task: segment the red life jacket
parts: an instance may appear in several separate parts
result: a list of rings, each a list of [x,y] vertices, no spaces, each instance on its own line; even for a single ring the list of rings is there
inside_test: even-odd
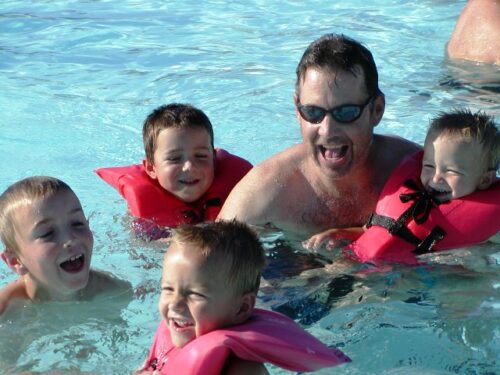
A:
[[[222,149],[216,149],[215,175],[213,183],[204,195],[197,202],[188,203],[181,200],[161,187],[157,180],[151,179],[146,173],[142,164],[119,167],[100,168],[95,171],[101,178],[116,189],[126,199],[131,214],[137,217],[150,220],[160,226],[175,227],[184,223],[195,223],[206,221],[215,220],[222,207],[223,203],[235,185],[252,167],[249,162]]]
[[[314,371],[321,368],[333,366],[352,361],[338,349],[330,348],[303,329],[294,321],[286,316],[276,312],[266,310],[256,309],[250,319],[242,324],[213,331],[198,337],[181,348],[173,347],[169,331],[164,320],[159,325],[144,369],[151,371],[155,370],[163,374],[214,375],[219,375],[226,361],[231,353],[244,360],[264,363],[268,362],[291,371]]]
[[[437,250],[451,249],[483,242],[500,231],[500,180],[496,182],[486,190],[478,191],[466,196],[443,203],[436,202],[421,186],[420,179],[423,152],[421,151],[404,159],[393,173],[385,185],[379,197],[375,212],[370,219],[365,233],[345,248],[348,254],[354,255],[358,260],[364,262],[376,259],[414,264],[418,263],[415,255]]]

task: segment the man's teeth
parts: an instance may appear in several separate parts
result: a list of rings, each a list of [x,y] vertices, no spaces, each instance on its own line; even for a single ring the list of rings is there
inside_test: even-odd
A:
[[[329,148],[327,147],[322,146],[321,148],[324,156],[328,159],[339,158],[344,156],[346,152],[347,148],[346,146],[334,147]]]

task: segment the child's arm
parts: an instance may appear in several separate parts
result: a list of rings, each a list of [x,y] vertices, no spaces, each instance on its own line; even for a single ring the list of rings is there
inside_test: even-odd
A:
[[[323,244],[327,249],[331,249],[338,245],[341,240],[349,240],[350,243],[355,240],[361,236],[365,232],[365,227],[351,227],[349,228],[341,228],[337,229],[335,228],[329,229],[325,231],[314,235],[307,240],[303,242],[304,248],[314,251],[318,250]]]
[[[28,297],[25,286],[25,284],[21,278],[13,281],[0,290],[0,316],[6,310],[11,300],[16,298],[23,299],[27,299]]]
[[[259,362],[247,361],[239,358],[233,355],[231,355],[227,361],[221,373],[223,375],[269,375],[269,373],[263,364]]]

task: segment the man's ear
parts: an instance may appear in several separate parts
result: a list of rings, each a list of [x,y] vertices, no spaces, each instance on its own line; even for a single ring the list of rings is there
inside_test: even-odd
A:
[[[148,175],[149,177],[153,179],[157,179],[156,169],[155,168],[154,163],[149,162],[149,161],[146,157],[143,161],[143,166],[145,171]]]
[[[297,94],[298,93],[294,93],[293,97],[295,112],[296,117],[299,124],[300,124],[300,120],[301,118],[300,114],[297,109],[297,105],[299,104],[299,98]]]
[[[496,171],[492,170],[490,170],[486,172],[481,176],[477,189],[480,190],[484,190],[490,187],[496,179]]]
[[[255,306],[256,298],[256,292],[248,292],[241,296],[240,303],[240,307],[235,317],[234,324],[239,324],[245,322],[252,314]]]
[[[0,256],[10,269],[21,276],[27,273],[28,271],[13,251],[7,248],[3,251],[5,252],[0,253]]]
[[[380,94],[374,99],[373,104],[372,116],[374,117],[373,127],[377,126],[380,122],[383,116],[385,109],[385,98],[384,94]]]

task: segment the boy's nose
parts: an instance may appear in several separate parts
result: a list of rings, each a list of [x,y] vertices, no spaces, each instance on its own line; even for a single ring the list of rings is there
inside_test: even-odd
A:
[[[182,296],[178,294],[174,294],[176,295],[173,295],[168,303],[168,306],[169,310],[178,312],[182,312],[184,310],[185,306],[184,300],[183,296]]]
[[[76,238],[69,232],[62,235],[63,236],[62,238],[63,246],[66,247],[70,247],[75,246],[76,242]]]
[[[190,160],[186,160],[183,165],[183,169],[184,171],[191,170],[193,168],[193,164]]]
[[[432,178],[432,182],[436,184],[440,182],[441,182],[442,178],[442,177],[441,173],[438,172],[434,173],[434,174]]]

